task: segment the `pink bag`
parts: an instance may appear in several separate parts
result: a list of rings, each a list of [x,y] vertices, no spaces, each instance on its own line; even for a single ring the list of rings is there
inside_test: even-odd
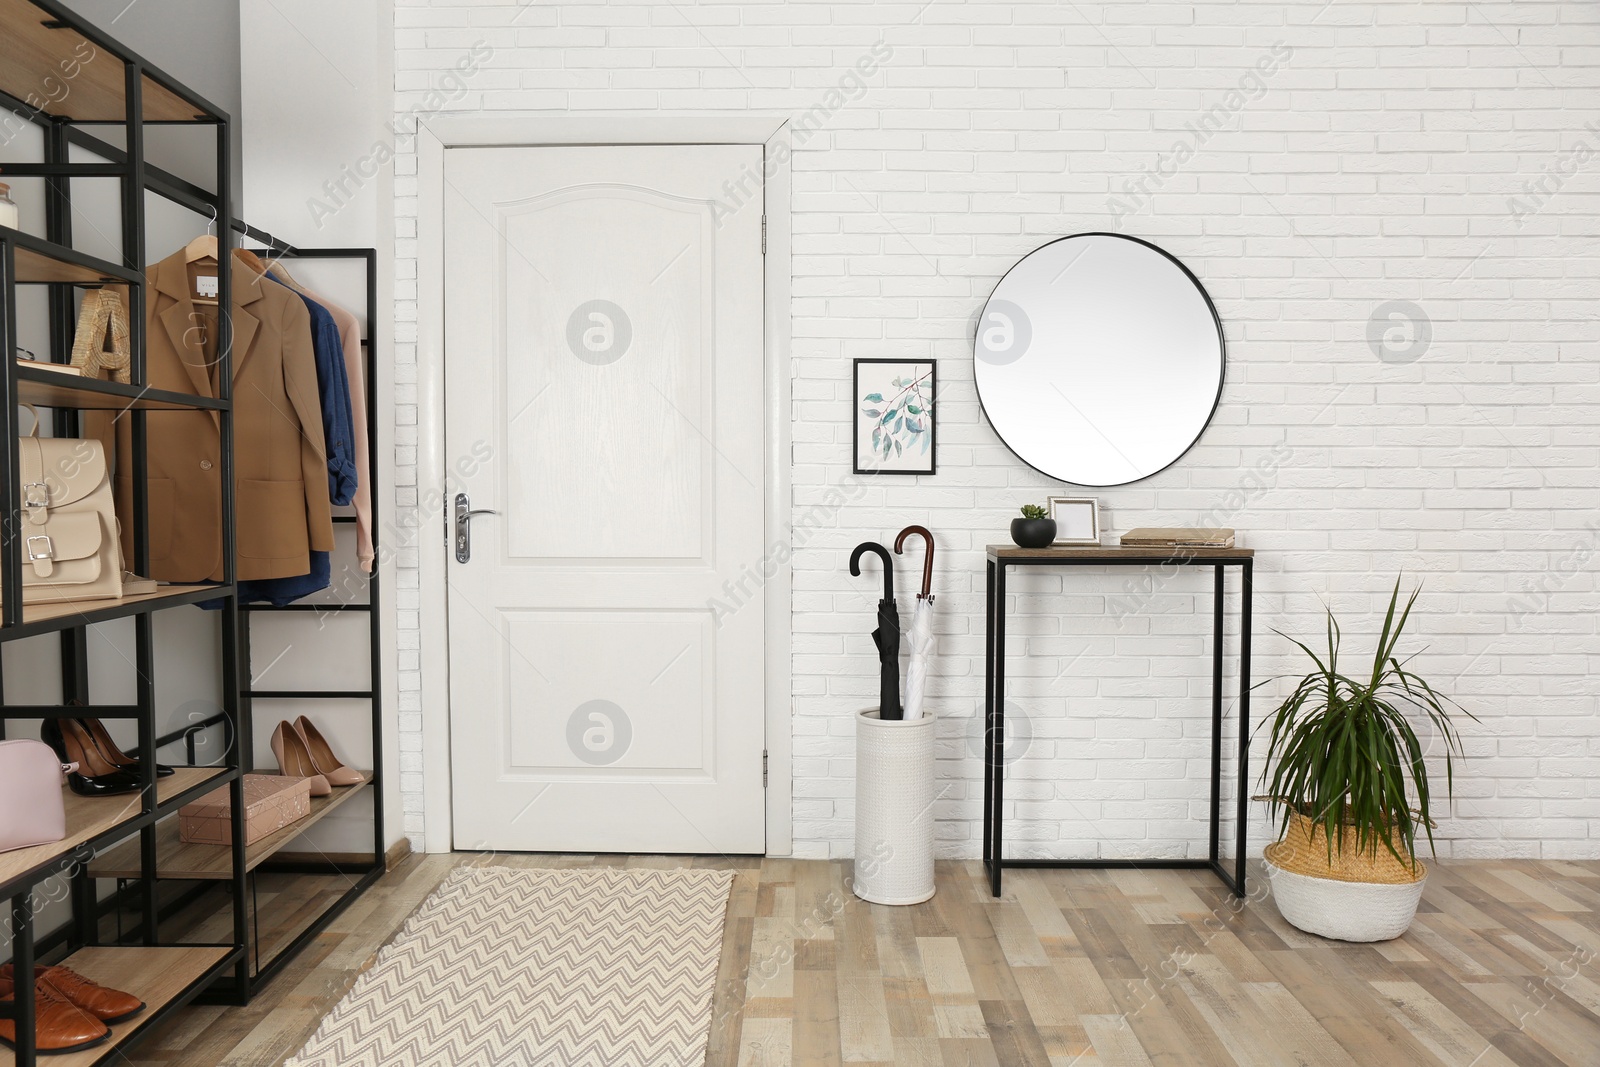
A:
[[[63,775],[68,766],[76,770],[76,765],[63,765],[51,747],[37,740],[0,741],[0,853],[57,841],[67,836],[62,788]]]

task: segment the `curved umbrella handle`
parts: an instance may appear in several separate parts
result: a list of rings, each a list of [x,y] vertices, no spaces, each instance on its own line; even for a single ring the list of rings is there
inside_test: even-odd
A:
[[[853,550],[850,560],[850,573],[854,576],[861,576],[860,561],[863,554],[870,551],[878,555],[882,559],[884,575],[884,599],[892,602],[894,598],[892,561],[888,551],[880,544],[871,541],[861,543]]]
[[[930,531],[921,525],[911,525],[899,532],[894,544],[894,549],[897,554],[903,553],[903,544],[909,534],[920,534],[925,542],[925,554],[922,585],[919,599],[928,599],[931,592],[931,581],[935,548],[934,538]]]

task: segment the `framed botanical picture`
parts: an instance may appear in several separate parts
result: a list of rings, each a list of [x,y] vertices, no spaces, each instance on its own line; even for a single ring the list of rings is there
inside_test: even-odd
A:
[[[1049,502],[1050,517],[1057,523],[1057,533],[1053,545],[1081,545],[1096,546],[1100,544],[1100,533],[1098,521],[1098,503],[1096,498],[1050,497]]]
[[[933,474],[936,470],[936,361],[880,358],[863,358],[854,360],[853,392],[854,414],[854,472],[858,474]]]

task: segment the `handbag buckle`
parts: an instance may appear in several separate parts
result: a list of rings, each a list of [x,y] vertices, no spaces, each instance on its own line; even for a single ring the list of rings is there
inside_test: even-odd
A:
[[[22,484],[23,496],[23,507],[30,509],[49,508],[49,485],[45,482],[27,482]],[[34,494],[35,489],[39,494],[37,499]]]
[[[43,535],[36,535],[25,538],[29,561],[46,560],[53,560],[53,545],[49,536]],[[42,550],[36,551],[35,542],[42,542]]]

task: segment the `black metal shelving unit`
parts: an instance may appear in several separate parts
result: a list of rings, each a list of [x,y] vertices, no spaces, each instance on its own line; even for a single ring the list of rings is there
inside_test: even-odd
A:
[[[191,189],[219,223],[219,256],[231,255],[231,121],[227,114],[50,0],[0,0],[0,105],[9,123],[32,122],[42,133],[43,162],[4,164],[5,176],[44,178],[45,236],[0,226],[0,577],[0,643],[58,633],[61,647],[61,700],[57,705],[5,704],[0,678],[0,730],[16,719],[92,716],[136,723],[141,784],[136,794],[92,799],[66,794],[68,833],[60,842],[0,854],[0,894],[10,902],[10,957],[18,975],[30,975],[35,962],[60,960],[92,978],[140,995],[149,1008],[134,1019],[115,1026],[107,1043],[56,1060],[84,1064],[110,1061],[162,1020],[231,972],[233,998],[248,995],[241,751],[230,748],[219,765],[179,767],[171,778],[157,780],[154,613],[212,598],[219,599],[221,716],[234,728],[239,724],[239,614],[235,594],[231,332],[227,315],[218,317],[219,398],[213,400],[145,389],[145,197],[162,191],[167,176],[144,163],[144,127],[149,121],[209,126],[216,141],[216,191]],[[19,516],[19,404],[51,408],[55,436],[77,436],[83,411],[120,411],[131,423],[132,454],[118,457],[132,472],[134,544],[132,570],[148,571],[147,420],[164,412],[208,410],[216,413],[221,436],[224,581],[220,585],[163,587],[154,594],[82,603],[24,604]],[[183,805],[223,785],[231,791],[234,845],[227,849],[227,880],[232,888],[232,937],[226,942],[176,944],[162,939],[155,874],[157,825]],[[75,325],[75,288],[123,286],[129,301],[132,385],[92,381],[17,366],[19,286],[47,287],[49,359],[68,362]],[[140,859],[137,905],[142,917],[138,938],[111,945],[99,944],[97,889],[87,867],[103,849],[129,839]],[[89,698],[87,626],[120,618],[133,620],[136,700],[130,704],[94,705]],[[73,178],[114,178],[119,186],[121,263],[108,262],[73,248],[71,187]],[[34,1067],[38,1058],[33,982],[19,981],[12,1000],[0,1003],[0,1018],[13,1020],[15,1040],[0,1051],[0,1063]],[[122,126],[123,144],[109,163],[73,163],[72,146],[102,144],[82,126]],[[70,901],[71,919],[52,937],[37,938],[40,897]],[[228,272],[220,271],[219,305],[232,303]]]
[[[373,810],[372,853],[352,860],[348,858],[275,859],[300,833],[284,831],[247,848],[246,881],[251,902],[246,994],[251,994],[272,979],[386,871],[385,836],[379,780],[383,732],[380,681],[379,578],[376,562],[371,574],[362,576],[365,600],[299,602],[283,606],[243,603],[239,604],[238,743],[245,768],[254,767],[254,701],[258,699],[314,701],[357,700],[370,702],[373,769],[362,769],[367,781],[361,786],[336,789],[332,797],[313,801],[312,823],[369,789]],[[365,613],[368,626],[369,687],[364,689],[263,689],[253,684],[251,617],[290,612],[290,618]],[[302,918],[292,939],[264,960],[257,931],[256,878],[258,872],[335,876],[345,880],[344,888],[316,913]],[[376,411],[375,350],[377,311],[376,249],[364,248],[299,248],[245,223],[234,223],[238,233],[262,246],[253,250],[267,260],[346,260],[362,262],[365,273],[364,387],[369,415]],[[195,905],[213,888],[221,872],[216,856],[210,862],[192,863],[193,848],[182,859],[158,860],[156,879],[196,883],[193,887],[160,905],[165,918]],[[134,875],[137,861],[126,846],[90,864],[91,875],[119,879],[118,892],[105,903],[119,908],[128,896],[125,880]],[[196,737],[208,730],[222,730],[227,744],[228,718],[219,713],[156,739],[159,746],[185,741],[191,761],[196,751]],[[368,417],[368,455],[377,456],[376,420]],[[353,514],[334,515],[335,524],[352,525],[357,521]],[[178,851],[170,830],[159,845]],[[368,484],[373,509],[377,507],[377,486]],[[371,531],[375,555],[379,547],[378,531]]]
[[[249,613],[237,600],[230,317],[218,316],[219,399],[145,388],[145,197],[152,193],[214,221],[220,263],[231,263],[235,234],[258,240],[275,256],[364,259],[367,273],[368,410],[376,414],[371,335],[377,316],[374,249],[296,249],[235,219],[232,206],[231,120],[227,114],[53,0],[0,0],[0,115],[12,129],[25,120],[42,131],[43,162],[0,164],[4,178],[43,178],[46,235],[0,226],[0,515],[0,643],[57,633],[61,647],[61,701],[8,705],[0,677],[0,738],[11,720],[90,716],[136,722],[142,784],[137,795],[89,799],[66,794],[69,834],[60,843],[0,854],[0,896],[10,903],[11,961],[23,975],[37,962],[64,962],[88,976],[141,995],[150,1007],[97,1047],[48,1060],[75,1066],[119,1061],[127,1048],[181,1006],[201,996],[243,1004],[384,871],[382,806],[376,770],[339,799],[370,790],[374,823],[371,862],[282,865],[347,877],[351,884],[268,963],[251,960],[253,877],[297,831],[268,852],[244,845],[242,775],[254,767],[250,707],[249,650]],[[131,423],[132,454],[117,458],[133,472],[133,514],[119,517],[134,530],[133,571],[149,569],[146,422],[169,411],[215,411],[221,432],[224,582],[160,588],[156,594],[74,604],[22,604],[19,523],[19,404],[50,409],[55,436],[78,436],[81,411],[118,411]],[[125,286],[132,344],[131,384],[89,380],[17,365],[18,285],[47,288],[49,359],[68,361],[75,327],[75,288]],[[221,708],[209,720],[163,736],[156,733],[154,612],[219,599]],[[221,786],[230,789],[234,844],[218,847],[200,890],[163,900],[159,886],[186,874],[166,866],[162,842],[174,835],[177,808]],[[87,627],[125,617],[134,623],[136,696],[131,704],[94,704],[90,702]],[[73,249],[71,179],[116,179],[119,183],[121,262],[110,262]],[[216,138],[215,190],[208,190],[145,161],[146,125],[210,126]],[[220,944],[165,941],[161,925],[220,885],[233,936]],[[16,1020],[15,1045],[0,1045],[0,1067],[36,1067],[33,984],[22,982],[12,1001],[0,1001],[0,1019]],[[373,764],[382,762],[375,572],[362,604],[290,606],[295,611],[366,610],[372,629],[371,707]],[[158,781],[155,760],[160,747],[186,741],[189,765]],[[222,761],[196,767],[196,735],[214,727],[224,736]],[[101,925],[106,912],[130,905],[139,917],[134,930],[106,941]],[[39,896],[70,902],[71,920],[41,935]],[[231,305],[231,270],[219,270],[218,306]],[[118,145],[97,135],[97,126],[122,127]],[[120,874],[101,870],[120,854],[132,860]],[[98,882],[116,877],[118,890],[102,899]],[[104,162],[72,162],[75,148]]]
[[[262,869],[296,873],[337,875],[348,879],[347,888],[266,963],[258,962],[252,980],[255,987],[269,980],[386,871],[385,829],[379,784],[383,731],[380,680],[380,586],[378,568],[379,533],[375,526],[370,532],[374,555],[371,573],[364,576],[365,601],[304,602],[285,605],[241,604],[242,638],[241,706],[247,720],[253,716],[255,699],[314,701],[345,699],[369,702],[371,719],[372,768],[366,772],[373,810],[373,835],[370,861],[351,864],[327,858],[313,862],[267,863]],[[290,613],[290,617],[315,612],[320,620],[347,611],[367,615],[369,671],[366,690],[269,690],[254,688],[250,634],[252,617],[264,614]],[[377,304],[377,252],[371,248],[300,248],[246,225],[244,235],[265,245],[264,254],[271,259],[360,261],[364,269],[365,312],[362,345],[367,422],[367,447],[372,466],[378,457],[376,376]],[[378,487],[369,476],[368,489],[371,515],[377,515]],[[335,515],[335,524],[355,525],[355,515]]]

